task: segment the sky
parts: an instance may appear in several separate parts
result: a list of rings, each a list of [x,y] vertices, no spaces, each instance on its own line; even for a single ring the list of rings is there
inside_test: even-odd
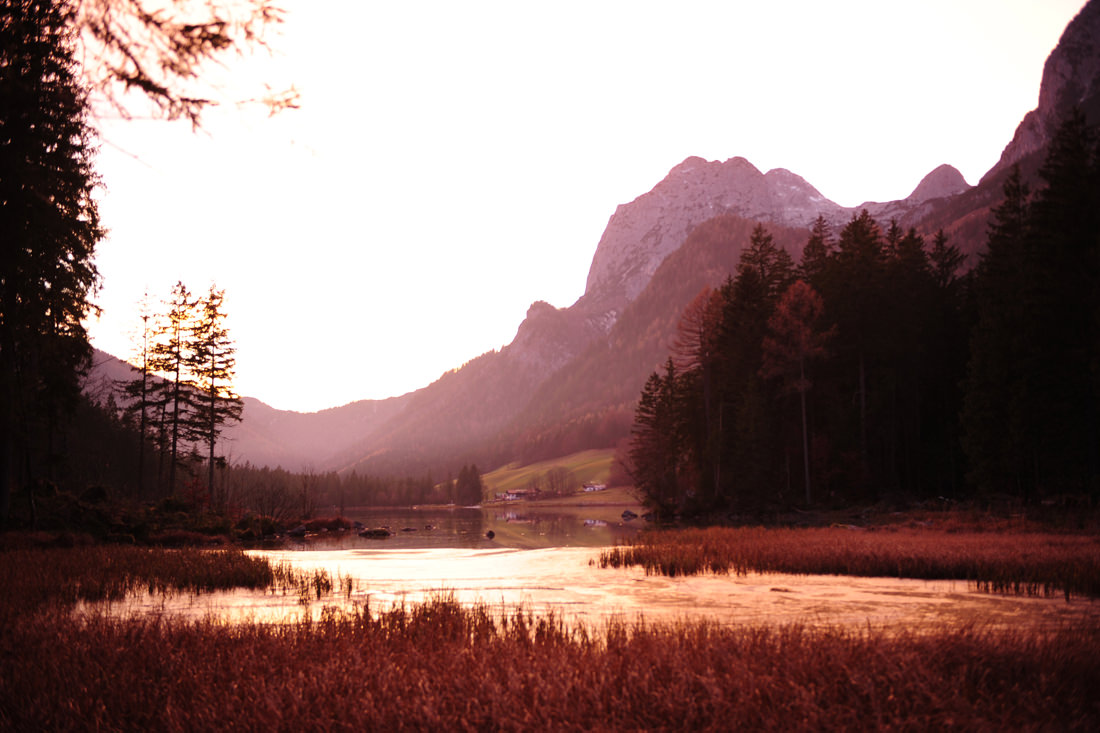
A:
[[[87,323],[94,346],[121,358],[134,358],[140,301],[147,292],[155,312],[178,280],[196,292],[223,288],[237,360],[236,390],[281,409],[311,411],[417,390],[473,358],[511,342],[532,301],[567,307],[580,298],[599,238],[616,208],[648,191],[685,157],[746,158],[761,170],[789,168],[841,206],[905,198],[935,166],[952,163],[972,185],[998,160],[1021,118],[1037,105],[1043,63],[1084,0],[884,0],[676,2],[360,2],[339,4],[285,0],[286,18],[270,53],[232,59],[208,72],[229,99],[242,99],[263,84],[297,87],[301,107],[272,117],[250,105],[225,104],[210,114],[198,133],[185,123],[100,116],[100,214],[109,232],[95,256],[103,281],[95,300],[103,313]]]

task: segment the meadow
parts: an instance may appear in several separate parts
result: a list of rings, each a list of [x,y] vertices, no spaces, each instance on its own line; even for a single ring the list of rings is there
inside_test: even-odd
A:
[[[342,581],[316,575],[287,578],[289,570],[234,550],[101,547],[0,551],[4,594],[0,602],[0,729],[209,729],[277,730],[306,725],[316,729],[593,730],[644,729],[876,730],[888,728],[1044,729],[1095,730],[1100,726],[1100,628],[1088,624],[1038,632],[970,626],[930,634],[850,628],[730,626],[707,622],[608,621],[588,626],[518,608],[465,606],[444,594],[423,603],[343,612],[327,606],[319,620],[280,624],[220,620],[183,621],[160,615],[123,619],[103,613],[73,613],[74,602],[151,586],[170,593],[240,585],[301,594],[302,603],[322,603],[340,590]]]
[[[570,488],[590,482],[597,483],[607,483],[614,457],[612,450],[587,450],[557,459],[523,465],[509,464],[483,475],[482,479],[486,489],[486,496],[491,499],[496,493],[519,489],[525,489],[542,481],[547,473],[556,469],[565,471],[570,478]]]

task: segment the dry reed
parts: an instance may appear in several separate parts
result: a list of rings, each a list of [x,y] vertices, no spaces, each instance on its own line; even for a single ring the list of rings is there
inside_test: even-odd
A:
[[[15,602],[0,602],[0,622],[12,615],[23,615],[47,606],[68,606],[79,601],[121,600],[131,593],[142,591],[158,594],[181,592],[202,593],[236,588],[265,589],[298,596],[303,603],[321,598],[333,591],[333,580],[327,571],[299,571],[287,563],[271,564],[266,558],[249,555],[238,549],[205,550],[196,548],[167,549],[117,545],[99,545],[71,549],[45,548],[8,550],[0,552],[0,586]],[[350,577],[336,579],[340,590],[350,597],[353,581]]]
[[[982,590],[1020,594],[1100,597],[1100,537],[1093,535],[1055,534],[1028,532],[998,533],[955,533],[907,528],[871,531],[834,527],[799,529],[729,528],[691,529],[645,533],[623,545],[601,552],[598,562],[601,567],[643,566],[647,573],[674,576],[704,573],[733,573],[764,572],[912,578],[929,580],[948,579],[970,581]]]
[[[379,613],[324,613],[319,621],[282,625],[170,622],[158,617],[133,620],[95,616],[78,623],[55,610],[20,619],[0,635],[0,729],[279,730],[304,727],[323,730],[638,730],[859,730],[947,728],[1096,730],[1100,724],[1100,629],[1067,629],[1044,635],[971,628],[932,635],[881,634],[865,630],[748,627],[731,628],[705,623],[663,625],[611,622],[595,630],[567,626],[552,617],[536,617],[519,610],[498,614],[485,607],[467,609],[444,597]]]
[[[1100,629],[1092,624],[1040,632],[972,627],[931,633],[888,633],[867,628],[729,627],[704,622],[659,624],[611,621],[599,626],[568,625],[553,615],[535,615],[522,609],[466,608],[447,596],[385,611],[324,609],[318,620],[286,624],[229,623],[211,619],[190,622],[161,616],[122,618],[96,613],[75,618],[67,606],[73,596],[113,595],[129,576],[162,588],[209,588],[215,581],[248,584],[269,573],[269,587],[331,592],[332,578],[263,565],[257,574],[204,569],[207,558],[225,568],[256,568],[243,553],[155,551],[150,556],[115,547],[0,553],[5,592],[0,609],[0,730],[193,730],[197,729],[278,730],[305,728],[328,730],[617,730],[662,729],[727,730],[1033,729],[1100,730]],[[28,594],[41,594],[32,609],[24,603]]]

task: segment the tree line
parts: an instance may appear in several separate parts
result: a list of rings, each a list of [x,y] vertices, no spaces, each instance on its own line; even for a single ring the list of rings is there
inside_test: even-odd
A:
[[[246,464],[226,464],[218,467],[218,483],[227,503],[224,509],[233,515],[252,514],[271,518],[278,522],[332,516],[342,516],[349,507],[381,507],[431,504],[469,506],[481,503],[484,489],[478,467],[472,464],[462,466],[456,477],[448,476],[444,481],[437,481],[429,474],[413,477],[391,477],[360,474],[354,471],[348,473],[307,471],[293,472],[280,468],[260,467]],[[184,497],[200,505],[207,497]]]
[[[855,214],[836,236],[822,217],[814,223],[799,263],[775,244],[765,227],[757,225],[736,269],[720,287],[704,289],[682,314],[674,345],[663,368],[650,374],[637,403],[631,441],[623,458],[633,479],[654,507],[664,514],[726,512],[755,515],[797,506],[834,505],[885,499],[1008,495],[1026,500],[1069,494],[1097,498],[1100,469],[1100,166],[1096,131],[1076,112],[1060,129],[1039,174],[1044,185],[1032,194],[1015,170],[1004,187],[1005,201],[993,210],[988,249],[975,269],[963,274],[964,257],[940,231],[930,241],[913,229],[903,232],[893,220],[884,228],[865,211]]]

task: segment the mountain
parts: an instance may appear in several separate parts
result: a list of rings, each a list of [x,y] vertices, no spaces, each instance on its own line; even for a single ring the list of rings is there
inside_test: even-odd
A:
[[[1071,109],[1079,107],[1092,125],[1100,122],[1100,2],[1091,0],[1067,26],[1056,47],[1045,62],[1037,107],[1026,115],[1015,131],[1014,137],[1005,148],[1000,159],[982,180],[995,178],[1013,165],[1039,154],[1051,140],[1060,123]]]
[[[278,410],[257,399],[245,397],[241,422],[228,428],[221,449],[233,460],[246,460],[256,465],[280,466],[289,470],[302,471],[327,469],[341,452],[358,441],[362,435],[370,434],[399,414],[407,404],[404,396],[382,400],[363,400],[339,407],[311,413]]]
[[[314,413],[302,413],[276,409],[255,398],[245,397],[241,422],[228,427],[218,448],[232,460],[298,471],[327,468],[339,453],[390,420],[403,409],[408,395],[379,401],[366,400]],[[126,362],[95,348],[90,369],[84,380],[83,391],[97,401],[103,403],[112,395],[122,403],[119,383],[139,377],[139,372]]]
[[[781,168],[762,173],[742,157],[714,163],[693,156],[675,167],[652,190],[617,208],[597,245],[584,294],[569,308],[556,308],[544,302],[533,303],[511,344],[483,355],[403,399],[401,411],[337,454],[329,469],[373,473],[446,473],[472,461],[487,467],[514,460],[552,457],[555,451],[612,444],[628,431],[633,404],[646,377],[666,356],[682,310],[702,287],[718,285],[733,272],[757,222],[765,222],[776,241],[797,259],[808,236],[808,227],[820,214],[839,228],[860,210],[836,205],[798,175]],[[905,201],[865,205],[881,215],[909,217],[936,201],[970,188],[956,169],[942,165],[923,179]]]
[[[595,252],[583,296],[576,305],[609,329],[623,308],[640,294],[664,258],[681,246],[695,226],[715,216],[726,214],[779,226],[808,228],[819,215],[837,229],[864,208],[880,221],[896,219],[902,227],[913,226],[928,210],[933,201],[959,194],[970,188],[959,171],[943,164],[927,175],[907,199],[885,203],[867,202],[857,207],[845,208],[828,199],[803,178],[781,167],[762,173],[741,156],[718,162],[691,156],[672,169],[652,190],[619,207],[611,218]]]
[[[819,213],[828,212],[829,218],[839,220],[844,210],[826,198],[799,176],[781,169],[762,173],[744,158],[736,157],[723,162],[709,162],[697,157],[689,157],[670,171],[652,190],[619,207],[610,219],[596,249],[587,280],[585,293],[577,305],[589,312],[607,314],[603,321],[610,328],[621,309],[636,298],[667,256],[681,246],[695,226],[719,214],[733,214],[746,219],[807,227]]]
[[[1092,0],[1069,25],[1045,65],[1038,105],[1020,124],[997,164],[973,187],[949,164],[931,170],[905,199],[844,208],[829,200],[800,176],[783,168],[762,172],[742,157],[719,162],[689,156],[648,191],[615,209],[596,247],[583,295],[569,308],[556,308],[544,302],[533,303],[511,343],[447,373],[427,387],[391,400],[360,402],[312,414],[286,413],[248,399],[243,423],[232,430],[230,452],[236,459],[284,467],[410,475],[430,471],[441,477],[472,461],[485,469],[519,458],[545,458],[582,448],[608,446],[628,434],[634,402],[648,374],[665,359],[682,310],[703,287],[716,287],[732,272],[756,222],[764,223],[777,241],[797,259],[806,240],[808,226],[821,215],[837,230],[864,208],[884,226],[891,220],[929,236],[940,230],[974,262],[984,247],[990,209],[1000,201],[1004,179],[1013,165],[1018,165],[1026,178],[1035,179],[1044,149],[1065,112],[1077,105],[1096,123],[1100,116],[1100,0]]]
[[[1023,178],[1034,187],[1039,183],[1038,174],[1047,146],[1067,113],[1075,107],[1083,111],[1089,124],[1100,124],[1100,1],[1091,0],[1066,27],[1057,45],[1046,60],[1036,108],[1025,115],[998,161],[973,188],[928,203],[920,212],[915,226],[926,234],[942,229],[953,243],[969,256],[969,264],[973,265],[985,245],[991,208],[1001,202],[1004,183],[1013,167],[1018,167]]]

